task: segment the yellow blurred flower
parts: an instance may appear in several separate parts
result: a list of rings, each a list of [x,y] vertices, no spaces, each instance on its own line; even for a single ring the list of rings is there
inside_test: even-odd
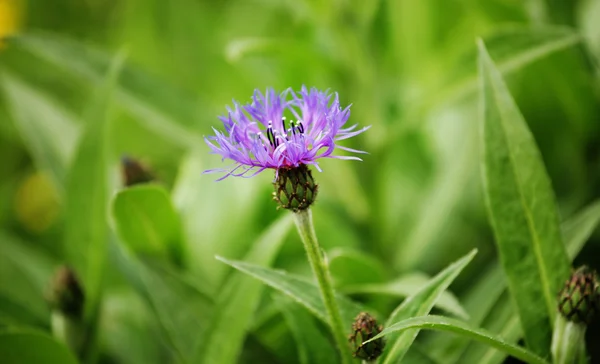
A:
[[[48,176],[42,172],[34,172],[23,180],[17,191],[14,202],[14,207],[17,219],[27,230],[36,233],[41,233],[48,229],[56,220],[60,212],[60,202],[58,194],[52,182]]]
[[[4,44],[3,38],[10,35],[15,33],[18,28],[20,24],[21,9],[19,0],[0,0],[0,49],[3,49]]]

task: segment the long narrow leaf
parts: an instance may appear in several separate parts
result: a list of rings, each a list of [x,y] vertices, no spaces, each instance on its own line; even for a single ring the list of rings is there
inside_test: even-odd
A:
[[[397,323],[384,329],[381,333],[372,338],[366,342],[372,341],[389,334],[414,329],[426,329],[446,331],[455,333],[482,342],[530,364],[548,364],[545,360],[533,353],[525,349],[507,342],[491,333],[484,330],[471,327],[468,323],[462,321],[441,316],[432,316],[413,317]]]
[[[102,87],[97,91],[87,112],[86,117],[87,122],[86,129],[77,150],[77,154],[67,181],[67,219],[65,237],[65,251],[67,260],[76,270],[83,281],[83,285],[86,292],[86,306],[85,313],[87,320],[97,313],[103,276],[103,268],[107,251],[108,231],[107,224],[109,193],[108,152],[107,142],[109,129],[110,105],[119,70],[123,61],[122,57],[116,57]]]
[[[600,201],[596,201],[589,205],[579,212],[561,224],[564,239],[566,242],[566,246],[570,259],[574,260],[600,222]],[[488,321],[498,322],[500,327],[493,331],[498,333],[509,342],[516,342],[522,335],[522,331],[512,305],[508,297],[502,296],[493,300],[498,308],[492,311],[491,308],[484,312],[487,313]],[[492,348],[486,347],[473,347],[468,350],[461,362],[467,362],[476,358],[480,358],[482,364],[498,364],[502,362],[504,357],[501,353]],[[486,282],[485,287],[490,287],[495,284],[505,288],[506,283],[503,279],[501,283],[494,281]],[[471,322],[472,325],[480,325],[486,316],[482,316],[480,320]],[[473,307],[482,302],[474,297],[471,301]]]
[[[320,331],[314,320],[306,310],[298,304],[281,295],[277,295],[275,300],[296,342],[300,364],[319,363],[335,363],[337,360],[337,353],[335,349],[329,342],[329,340],[322,331]]]
[[[328,323],[327,314],[318,289],[316,284],[303,277],[281,271],[266,268],[240,261],[233,261],[220,257],[216,257],[221,261],[259,280],[298,302],[326,324]],[[366,308],[350,300],[342,295],[336,295],[343,322],[348,322],[349,330],[351,324],[358,313],[366,310]],[[373,313],[372,309],[367,311]]]
[[[497,264],[493,264],[482,274],[480,279],[475,283],[463,300],[465,309],[470,315],[469,323],[474,326],[481,326],[487,317],[510,316],[493,313],[492,309],[499,305],[512,314],[514,310],[512,304],[508,298],[502,295],[506,290],[506,280],[501,267]],[[575,259],[590,236],[600,221],[600,201],[596,201],[562,223],[561,228],[564,241],[571,260]],[[439,337],[435,335],[430,338],[430,342],[436,342],[432,347],[433,355],[455,364],[469,344],[462,337]],[[509,329],[513,320],[504,321],[502,332],[514,332],[514,329]],[[515,336],[515,341],[520,335],[520,328],[517,323],[516,334],[509,336],[502,335],[506,340]],[[491,348],[477,348],[479,355],[470,357],[483,357],[482,351],[496,351]]]
[[[122,71],[120,86],[116,90],[117,102],[138,117],[141,123],[157,133],[166,137],[179,144],[183,144],[191,147],[197,144],[201,139],[196,127],[201,125],[202,108],[198,101],[176,88],[172,87],[167,83],[158,81],[146,73],[128,64]],[[10,39],[14,44],[46,60],[59,67],[96,85],[101,84],[104,75],[110,67],[111,55],[72,39],[48,33],[32,33],[20,35]]]
[[[428,283],[429,279],[425,274],[409,274],[390,282],[382,283],[360,284],[342,287],[341,291],[347,294],[359,294],[382,295],[387,295],[399,297],[408,297],[417,293],[422,287]],[[438,300],[436,301],[435,306],[440,309],[464,319],[468,319],[469,315],[455,296],[450,292],[444,291]]]
[[[416,316],[427,315],[441,295],[473,258],[477,251],[473,250],[464,257],[453,263],[433,278],[415,294],[407,298],[401,305],[396,308],[387,321],[385,326],[388,327],[399,321],[403,320]],[[384,364],[395,363],[401,360],[407,352],[418,334],[419,330],[411,330],[393,336],[388,339],[388,349],[384,353]]]
[[[260,296],[264,287],[261,283],[241,274],[235,271],[222,288],[216,300],[216,309],[210,323],[207,337],[199,343],[196,353],[194,362],[217,363],[235,363],[241,351],[245,337],[253,315],[259,302]],[[253,246],[252,250],[246,255],[245,260],[267,266],[272,264],[280,249],[284,240],[292,225],[291,216],[286,215],[273,223],[263,234]]]
[[[539,355],[548,355],[553,321],[556,310],[556,295],[569,273],[570,264],[560,231],[555,197],[541,157],[526,123],[483,44],[479,42],[480,65],[483,107],[482,127],[483,149],[483,181],[489,215],[502,264],[508,279],[508,285],[517,308],[528,346]]]
[[[65,188],[65,183],[68,165],[71,161],[76,143],[80,133],[79,127],[75,121],[75,117],[49,97],[5,71],[2,73],[2,84],[14,122],[37,166],[51,176],[57,190],[63,192]]]

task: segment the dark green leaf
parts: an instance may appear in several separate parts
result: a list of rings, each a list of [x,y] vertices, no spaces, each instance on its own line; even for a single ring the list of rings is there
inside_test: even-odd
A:
[[[496,267],[489,272],[493,272],[493,278],[488,274],[481,284],[478,290],[479,294],[470,297],[464,302],[474,309],[480,306],[486,307],[484,311],[479,311],[477,321],[473,315],[470,324],[480,326],[487,316],[486,327],[499,334],[509,342],[515,342],[523,335],[510,298],[506,295],[489,296],[489,293],[499,287],[505,292],[506,282],[504,278],[498,279],[500,268]],[[561,224],[561,229],[571,261],[576,257],[600,222],[600,201],[596,201]],[[490,347],[475,347],[469,349],[463,358],[464,363],[479,357],[484,364],[501,363],[504,359],[504,354]],[[451,346],[458,347],[457,354],[465,349],[454,342]],[[446,357],[448,354],[440,354]]]
[[[508,279],[508,286],[515,301],[528,346],[539,355],[548,355],[553,321],[556,310],[556,294],[569,274],[570,264],[562,239],[554,194],[541,157],[526,123],[511,96],[500,74],[487,52],[481,41],[479,45],[483,108],[482,128],[483,148],[483,182],[489,214],[502,264]]]

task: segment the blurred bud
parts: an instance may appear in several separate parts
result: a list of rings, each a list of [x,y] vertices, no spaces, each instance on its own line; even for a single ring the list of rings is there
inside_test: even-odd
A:
[[[559,299],[558,308],[561,314],[568,320],[577,323],[589,324],[600,309],[600,287],[596,272],[591,270],[587,266],[582,266],[576,270],[566,282],[565,285],[559,294]]]
[[[84,292],[74,272],[69,268],[65,266],[62,266],[58,268],[53,277],[47,299],[53,309],[58,311],[69,317],[78,318],[82,316],[84,304]]]
[[[313,202],[316,198],[318,187],[313,178],[311,171],[305,164],[291,168],[281,168],[277,170],[278,175],[274,185],[274,200],[278,202],[279,207],[292,210],[294,212],[307,209]]]
[[[122,172],[124,184],[127,188],[128,187],[138,184],[151,182],[156,179],[154,175],[149,168],[137,160],[129,157],[122,157],[121,162]]]
[[[353,346],[354,351],[353,356],[360,359],[370,361],[377,359],[382,354],[385,344],[383,337],[363,345],[363,342],[372,338],[379,334],[383,329],[382,325],[378,325],[375,319],[367,313],[361,312],[356,318],[352,326],[353,333],[350,335],[349,340]]]

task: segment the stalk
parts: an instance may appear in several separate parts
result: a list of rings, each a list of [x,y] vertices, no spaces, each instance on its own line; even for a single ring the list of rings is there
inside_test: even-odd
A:
[[[330,326],[337,346],[344,364],[349,364],[352,359],[350,352],[345,328],[337,303],[327,263],[321,248],[318,242],[314,229],[311,210],[308,208],[294,213],[295,222],[302,240],[313,272],[317,279],[322,299],[326,308]]]
[[[559,314],[556,318],[552,341],[552,345],[551,349],[553,360],[553,364],[569,364],[578,363],[582,357],[584,349],[582,343],[585,339],[586,324],[569,321]]]

